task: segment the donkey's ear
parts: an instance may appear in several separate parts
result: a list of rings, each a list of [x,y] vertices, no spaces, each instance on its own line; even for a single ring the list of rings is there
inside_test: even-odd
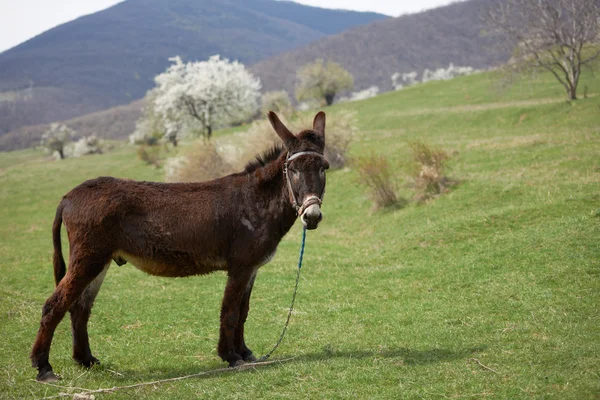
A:
[[[283,124],[279,118],[273,111],[269,111],[268,116],[270,122],[278,136],[283,140],[285,146],[288,150],[296,144],[298,140],[294,134]]]
[[[322,111],[318,112],[320,113],[317,113],[314,119],[313,124],[313,131],[322,135],[323,136],[325,136],[326,114]]]

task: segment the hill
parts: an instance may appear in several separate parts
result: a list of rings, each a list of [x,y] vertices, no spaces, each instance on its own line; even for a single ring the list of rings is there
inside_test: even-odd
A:
[[[76,131],[77,137],[89,136],[94,135],[99,138],[104,139],[109,139],[126,140],[130,134],[134,131],[136,121],[140,117],[143,105],[143,99],[134,101],[126,105],[122,105],[76,117],[61,122]],[[50,123],[45,124],[31,125],[25,126],[0,136],[0,151],[7,151],[25,148],[38,145],[42,134],[50,127]]]
[[[361,134],[349,149],[354,158],[374,153],[387,157],[394,167],[411,159],[409,141],[420,140],[451,153],[450,176],[461,181],[451,192],[430,202],[374,212],[355,167],[327,172],[327,192],[323,205],[324,219],[317,230],[308,232],[298,296],[288,331],[269,366],[225,373],[214,371],[225,366],[216,355],[219,313],[226,277],[223,273],[185,279],[150,277],[130,265],[110,267],[90,320],[91,350],[104,363],[86,371],[71,360],[71,332],[68,315],[57,328],[50,358],[56,371],[64,377],[59,387],[37,384],[27,356],[39,323],[42,305],[54,288],[50,231],[59,199],[76,184],[104,174],[141,180],[162,180],[165,173],[138,160],[131,145],[103,154],[55,162],[32,150],[9,152],[0,157],[0,257],[3,261],[0,277],[0,330],[4,376],[0,381],[0,391],[5,398],[47,397],[93,389],[124,386],[206,372],[207,376],[101,394],[115,399],[214,398],[244,397],[301,399],[312,398],[394,398],[593,399],[600,390],[598,375],[598,305],[600,301],[600,194],[600,140],[598,115],[600,80],[583,77],[591,97],[571,103],[565,102],[561,87],[548,75],[527,79],[500,94],[488,90],[495,77],[486,72],[445,82],[432,82],[358,102],[335,105],[327,110],[329,122],[340,112],[356,110]],[[282,242],[274,259],[260,269],[254,288],[246,331],[246,342],[258,356],[266,353],[278,339],[293,289],[301,232],[298,223]],[[401,179],[399,194],[410,197],[412,189],[401,168],[392,169]],[[63,228],[63,245],[67,256],[67,235]]]
[[[452,4],[423,12],[375,22],[367,25],[354,28],[339,34],[320,39],[306,46],[277,55],[253,65],[252,70],[261,78],[265,90],[274,90],[284,88],[293,94],[298,67],[319,58],[329,59],[339,63],[352,73],[355,79],[355,91],[375,85],[382,91],[392,90],[391,75],[397,72],[404,73],[416,71],[420,74],[425,68],[434,69],[447,66],[451,63],[460,66],[469,66],[480,69],[498,65],[506,61],[509,55],[494,46],[496,38],[484,35],[485,25],[481,18],[482,10],[488,6],[492,0],[471,0]]]
[[[153,84],[153,77],[167,68],[169,56],[179,55],[188,60],[199,60],[217,54],[246,63],[252,63],[283,51],[298,47],[329,34],[338,33],[351,27],[386,18],[380,14],[321,9],[283,1],[261,0],[127,0],[110,8],[61,25],[0,54],[0,134],[25,126],[67,119],[140,99]]]

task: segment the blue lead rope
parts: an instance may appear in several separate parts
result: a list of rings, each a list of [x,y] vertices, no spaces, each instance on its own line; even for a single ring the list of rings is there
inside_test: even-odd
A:
[[[294,305],[299,282],[300,273],[302,264],[305,247],[306,235],[306,228],[303,227],[301,248],[300,251],[298,265],[296,280],[290,307],[287,317],[287,319],[281,334],[277,342],[273,348],[265,355],[257,361],[260,362],[267,360],[273,353],[278,347],[282,341],[288,327],[293,310]]]
[[[305,249],[306,233],[306,229],[307,228],[303,227],[302,236],[301,248],[300,250],[298,266],[298,270],[300,270],[302,265],[304,251]]]

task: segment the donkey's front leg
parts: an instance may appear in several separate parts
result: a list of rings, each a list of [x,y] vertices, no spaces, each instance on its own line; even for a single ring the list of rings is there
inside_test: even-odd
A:
[[[234,367],[244,364],[243,356],[238,354],[235,349],[235,333],[240,321],[240,307],[248,286],[254,271],[237,271],[229,273],[228,280],[225,289],[221,312],[220,323],[220,337],[218,347],[218,355],[225,361],[229,363],[229,366]]]
[[[250,349],[246,346],[244,338],[244,327],[249,311],[249,306],[251,294],[256,275],[256,273],[254,273],[249,281],[241,302],[240,309],[240,314],[237,328],[235,331],[234,337],[235,351],[242,357],[245,362],[253,362],[257,360]]]

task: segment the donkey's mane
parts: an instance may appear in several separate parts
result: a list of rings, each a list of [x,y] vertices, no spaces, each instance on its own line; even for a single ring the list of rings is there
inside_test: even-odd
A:
[[[274,145],[274,146],[261,154],[257,156],[245,166],[245,173],[251,173],[260,168],[278,159],[285,149],[282,145]]]

